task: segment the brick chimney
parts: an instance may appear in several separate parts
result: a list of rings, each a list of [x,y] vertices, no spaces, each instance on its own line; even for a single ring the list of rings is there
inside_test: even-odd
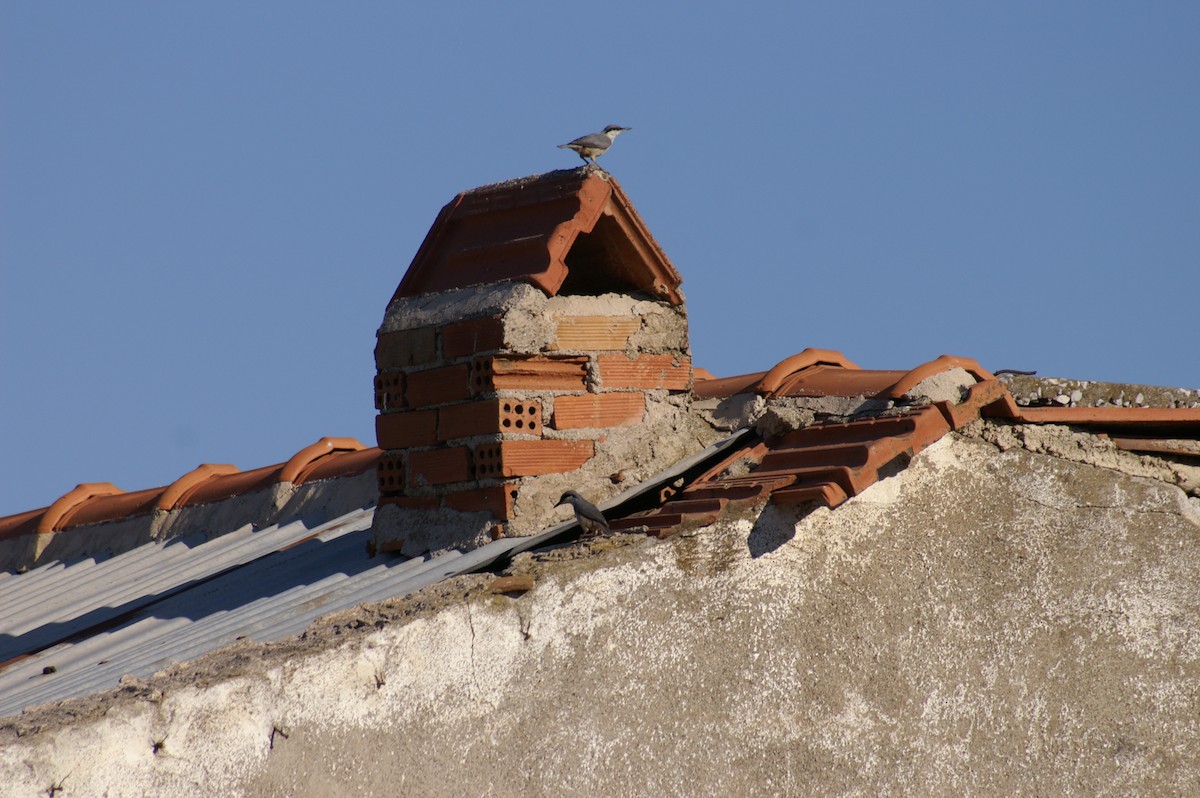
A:
[[[465,191],[442,209],[390,302],[377,338],[375,386],[380,501],[374,528],[375,547],[412,555],[451,548],[470,549],[498,536],[531,534],[570,515],[553,504],[564,489],[573,488],[599,502],[710,442],[712,431],[688,413],[692,373],[681,279],[613,178],[599,169],[583,167]]]

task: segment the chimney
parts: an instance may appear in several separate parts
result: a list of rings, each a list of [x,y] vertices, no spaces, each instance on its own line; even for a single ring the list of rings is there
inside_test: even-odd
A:
[[[375,390],[380,498],[372,533],[375,548],[413,555],[453,548],[468,550],[500,536],[532,534],[570,515],[554,505],[563,490],[574,488],[598,503],[709,443],[712,430],[688,413],[692,371],[681,279],[615,180],[601,170],[586,166],[479,188],[460,194],[441,210],[388,306],[377,340]]]

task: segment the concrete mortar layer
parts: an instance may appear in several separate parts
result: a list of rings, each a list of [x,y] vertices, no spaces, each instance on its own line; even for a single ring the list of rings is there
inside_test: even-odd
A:
[[[634,332],[626,349],[628,354],[686,352],[688,345],[687,317],[683,306],[675,307],[662,302],[643,300],[620,294],[608,294],[597,296],[546,296],[542,291],[524,283],[500,283],[395,299],[388,308],[378,334],[444,324],[493,315],[503,316],[504,344],[507,350],[529,354],[552,350],[557,331],[557,318],[573,316],[591,316],[636,317],[642,320],[641,328]],[[575,350],[554,350],[554,354],[571,355]]]
[[[525,283],[503,283],[490,285],[482,285],[409,297],[399,297],[390,302],[379,330],[380,334],[463,320],[476,317],[505,314],[516,308],[535,308],[544,303],[546,296],[541,290]]]
[[[1196,408],[1200,406],[1200,390],[1058,378],[1006,374],[1001,376],[1020,405],[1038,405],[1047,404],[1065,406]]]
[[[535,576],[535,589],[518,596],[487,595],[484,576],[458,578],[418,594],[323,619],[301,639],[266,647],[246,643],[103,696],[42,708],[0,726],[0,780],[14,796],[44,795],[56,783],[70,795],[679,795],[1179,795],[1200,793],[1200,527],[1183,515],[1190,499],[1162,482],[952,435],[927,449],[900,475],[884,480],[833,512],[821,509],[803,517],[775,508],[662,541],[630,536],[522,556],[512,568]]]
[[[1107,439],[1061,425],[1043,424],[1013,424],[1001,421],[979,420],[965,427],[963,433],[983,439],[1003,450],[1021,447],[1033,452],[1119,471],[1130,475],[1159,480],[1178,486],[1191,496],[1200,496],[1200,467],[1174,461],[1168,458],[1139,454],[1123,450]]]

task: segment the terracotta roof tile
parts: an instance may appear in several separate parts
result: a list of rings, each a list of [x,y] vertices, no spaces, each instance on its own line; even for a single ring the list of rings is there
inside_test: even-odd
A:
[[[548,295],[644,291],[678,306],[684,301],[679,289],[682,279],[654,239],[615,179],[597,170],[586,167],[559,171],[462,192],[441,210],[393,297],[406,297],[484,283],[518,280],[535,285]]]
[[[323,438],[316,443],[301,450],[287,462],[243,472],[231,465],[203,464],[166,486],[127,492],[110,483],[83,483],[65,494],[48,507],[0,518],[0,540],[16,538],[24,535],[57,533],[72,528],[147,515],[157,510],[172,510],[177,508],[211,503],[242,494],[263,490],[278,482],[287,481],[296,484],[357,474],[373,469],[380,454],[379,449],[365,449],[357,440],[350,438]]]
[[[77,513],[90,502],[98,498],[123,493],[121,489],[110,483],[82,483],[51,504],[39,520],[37,530],[40,535],[63,528],[69,524],[71,516]]]

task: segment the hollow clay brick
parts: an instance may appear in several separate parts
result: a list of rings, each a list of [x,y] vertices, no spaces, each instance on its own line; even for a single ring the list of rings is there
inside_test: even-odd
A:
[[[611,427],[634,424],[641,421],[645,412],[645,395],[639,392],[615,392],[599,394],[567,395],[555,397],[553,427],[559,430],[595,427]]]
[[[577,317],[563,317],[558,320],[555,344],[557,349],[594,351],[603,350],[624,350],[628,344],[631,335],[642,327],[640,318],[607,316],[579,316]]]
[[[404,397],[405,381],[403,372],[395,371],[378,373],[374,378],[375,396],[375,408],[381,411],[402,409],[406,406]]]
[[[516,489],[515,485],[500,485],[448,493],[443,498],[444,507],[462,512],[486,511],[499,520],[508,520],[512,515],[512,506]]]
[[[511,433],[542,435],[542,409],[539,402],[531,400],[503,399],[487,399],[478,401],[445,406],[439,409],[438,440],[445,441],[478,435]]]
[[[473,362],[470,383],[471,390],[476,394],[500,390],[549,390],[582,391],[586,389],[587,357],[573,356],[555,358],[543,357],[525,357],[488,356],[476,358]]]
[[[414,485],[426,484],[433,485],[467,481],[473,478],[470,452],[465,446],[446,449],[435,449],[411,452],[409,456],[409,484]]]
[[[670,355],[645,354],[633,359],[621,354],[598,355],[598,366],[601,383],[605,389],[635,388],[646,389],[664,388],[670,390],[685,390],[690,383],[691,373],[690,358]]]
[[[572,471],[582,466],[594,453],[594,442],[589,440],[510,440],[477,446],[475,450],[476,471],[479,478],[501,478],[539,475]]]
[[[442,328],[442,346],[443,356],[447,361],[502,348],[504,343],[504,329],[502,319],[498,316],[477,318],[449,324]]]
[[[383,333],[378,336],[375,352],[376,365],[378,371],[416,366],[435,363],[437,357],[436,346],[436,330],[433,326]]]
[[[381,495],[395,494],[403,491],[405,484],[403,462],[403,456],[398,453],[384,453],[379,459],[376,466],[378,488]]]
[[[409,407],[420,407],[470,399],[470,389],[468,381],[469,371],[467,364],[459,364],[414,372],[410,372],[407,376],[406,398]]]
[[[379,446],[383,449],[404,449],[417,446],[428,446],[437,443],[437,412],[433,410],[413,410],[382,414],[376,417],[376,433]]]

